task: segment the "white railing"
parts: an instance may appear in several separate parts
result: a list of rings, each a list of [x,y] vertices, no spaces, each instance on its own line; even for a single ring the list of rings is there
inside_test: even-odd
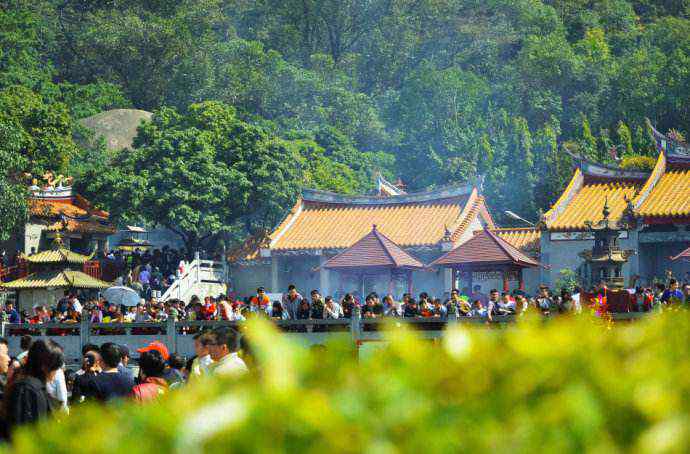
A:
[[[184,299],[189,291],[201,283],[211,283],[224,284],[227,280],[226,269],[223,263],[209,260],[202,260],[197,256],[193,261],[188,264],[184,274],[174,281],[172,285],[161,295],[160,301],[166,301],[170,299]]]

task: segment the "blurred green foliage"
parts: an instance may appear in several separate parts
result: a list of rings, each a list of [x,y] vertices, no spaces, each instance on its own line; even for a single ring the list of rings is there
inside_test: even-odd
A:
[[[649,171],[653,170],[656,163],[655,159],[649,156],[632,155],[627,157],[623,158],[621,162],[621,168],[628,170],[632,170]]]
[[[71,416],[17,432],[12,452],[248,452],[508,452],[685,452],[690,442],[690,355],[690,317],[685,311],[658,315],[629,325],[619,324],[612,328],[587,316],[546,321],[530,318],[504,329],[451,327],[441,341],[423,341],[410,332],[397,329],[390,330],[387,344],[357,359],[351,346],[337,340],[322,349],[301,349],[257,320],[249,330],[255,357],[255,373],[241,380],[205,380],[168,395],[162,402],[145,406],[119,403],[106,408],[94,407],[76,408]]]

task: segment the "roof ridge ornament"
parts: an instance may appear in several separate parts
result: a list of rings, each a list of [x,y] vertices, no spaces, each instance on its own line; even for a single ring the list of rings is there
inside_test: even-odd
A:
[[[606,195],[605,198],[605,202],[602,210],[602,214],[605,221],[608,222],[610,211],[608,203],[608,195]]]

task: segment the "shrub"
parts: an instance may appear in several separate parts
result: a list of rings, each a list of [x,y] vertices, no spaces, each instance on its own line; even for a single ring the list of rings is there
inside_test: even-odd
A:
[[[442,341],[425,341],[406,331],[390,329],[388,344],[361,354],[358,361],[346,341],[331,341],[325,349],[303,349],[256,320],[251,331],[258,373],[241,380],[205,380],[170,394],[159,403],[142,406],[128,404],[75,408],[71,416],[17,432],[12,452],[319,452],[529,452],[638,451],[642,452],[683,451],[690,441],[690,380],[686,379],[690,368],[689,341],[690,319],[685,312],[650,316],[647,320],[608,328],[586,316],[542,322],[530,319],[505,329],[450,327]]]
[[[656,159],[652,157],[648,156],[636,155],[632,155],[622,159],[620,167],[626,170],[651,171],[654,169],[656,163]]]

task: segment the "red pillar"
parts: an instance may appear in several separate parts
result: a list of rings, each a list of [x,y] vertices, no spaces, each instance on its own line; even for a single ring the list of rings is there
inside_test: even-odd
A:
[[[522,291],[526,290],[525,289],[525,287],[523,275],[523,270],[522,268],[518,271],[519,279],[519,289]]]
[[[503,290],[504,292],[508,292],[509,290],[508,271],[509,270],[503,270]]]

